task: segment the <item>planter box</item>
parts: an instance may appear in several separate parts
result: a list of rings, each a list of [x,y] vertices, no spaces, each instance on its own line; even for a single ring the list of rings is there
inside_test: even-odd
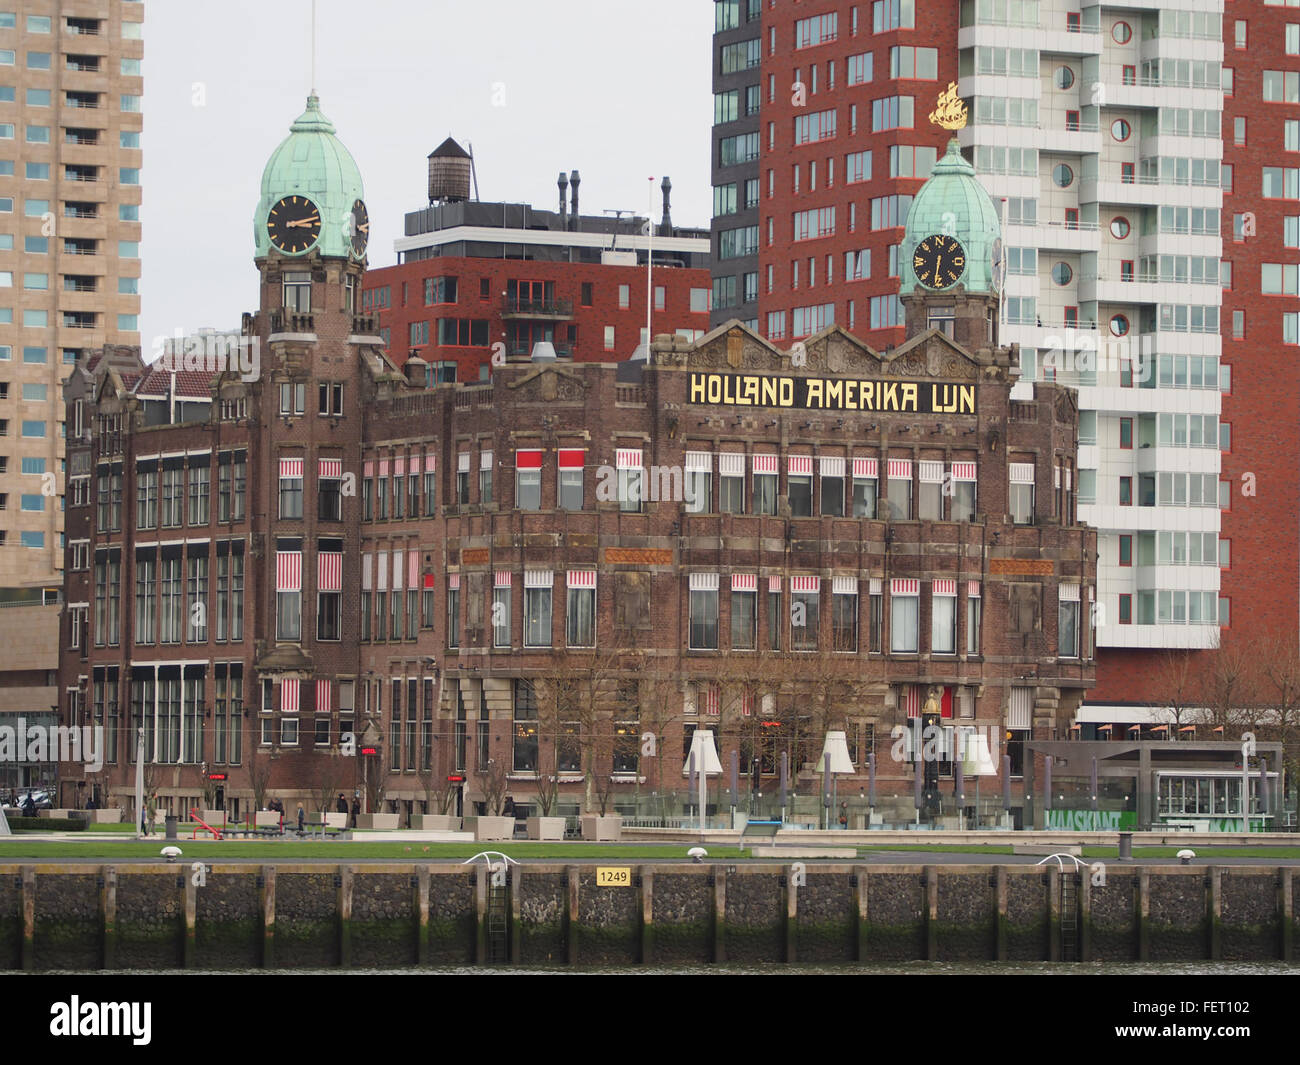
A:
[[[336,811],[325,813],[325,821],[327,828],[344,829],[347,827],[350,815]]]
[[[225,811],[217,809],[209,809],[207,810],[200,810],[199,815],[202,821],[211,827],[216,828],[220,828],[226,825],[227,819]]]
[[[507,841],[513,838],[515,819],[511,817],[489,816],[478,816],[464,818],[466,831],[473,831],[476,841]]]
[[[124,811],[119,808],[106,808],[86,811],[82,811],[90,823],[117,824],[123,822]]]
[[[452,815],[414,814],[412,818],[412,828],[428,831],[459,831],[461,827],[461,818]]]
[[[400,815],[393,813],[374,813],[372,814],[359,814],[357,820],[357,829],[365,829],[384,830],[388,831],[400,829]]]
[[[274,811],[258,811],[255,815],[255,827],[279,827],[281,822],[281,815]]]
[[[584,815],[580,818],[582,839],[586,841],[621,841],[621,815]]]
[[[526,820],[528,839],[544,841],[563,841],[567,818],[548,816],[546,817],[531,817]]]

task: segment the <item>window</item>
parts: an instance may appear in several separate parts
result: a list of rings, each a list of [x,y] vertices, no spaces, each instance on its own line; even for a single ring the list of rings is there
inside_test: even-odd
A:
[[[1066,658],[1079,658],[1079,625],[1080,617],[1079,586],[1062,584],[1058,588],[1059,601],[1058,620],[1058,656]]]
[[[541,474],[542,454],[540,450],[516,451],[516,507],[521,510],[541,510]]]
[[[499,648],[507,648],[511,646],[511,608],[512,578],[510,572],[498,572],[495,576],[492,612],[493,646]]]
[[[797,651],[816,651],[819,645],[820,615],[820,577],[792,577],[790,617],[791,633],[791,649]]]
[[[856,652],[858,648],[858,603],[857,580],[851,577],[847,578],[838,577],[833,579],[832,612],[832,626],[833,650],[843,652]]]
[[[887,479],[886,500],[888,509],[887,516],[888,520],[910,520],[912,516],[912,485],[911,462],[907,460],[889,460],[887,469],[888,475]]]
[[[567,580],[566,644],[571,647],[594,647],[596,642],[595,623],[596,599],[596,570],[586,571],[569,571]]]
[[[731,647],[735,650],[752,650],[756,648],[757,619],[757,577],[753,575],[733,574],[731,578]]]
[[[891,584],[890,650],[894,653],[916,653],[918,649],[919,617],[919,582],[911,579],[894,579]]]
[[[1061,163],[1054,166],[1052,170],[1052,177],[1054,182],[1058,187],[1065,188],[1070,186],[1074,179],[1073,170],[1067,164]]]
[[[1032,524],[1034,519],[1034,465],[1030,463],[1012,463],[1010,467],[1010,482],[1009,505],[1013,524]]]
[[[966,654],[978,657],[980,650],[981,599],[978,584],[972,582],[968,584],[967,607]]]
[[[1132,565],[1132,534],[1121,534],[1118,538],[1118,565],[1127,567]]]
[[[898,128],[914,128],[914,98],[910,96],[892,96],[872,101],[872,131],[876,132]]]
[[[459,608],[460,592],[460,575],[448,576],[447,607],[447,645],[449,649],[459,648],[460,642],[461,613]],[[381,593],[381,601],[379,614],[381,629],[378,638],[383,639],[382,626],[382,618],[383,614]]]
[[[525,571],[525,592],[524,647],[550,647],[552,642],[552,604],[553,574],[548,571]]]
[[[956,581],[949,579],[932,581],[931,609],[932,613],[931,652],[938,654],[956,654]]]
[[[514,772],[535,772],[538,767],[538,707],[532,681],[517,678],[514,682],[514,698],[512,754]]]
[[[303,515],[303,459],[281,459],[280,464],[279,489],[279,517],[283,519],[301,519]]]
[[[690,574],[689,607],[690,611],[689,632],[689,648],[693,650],[718,650],[718,574]]]

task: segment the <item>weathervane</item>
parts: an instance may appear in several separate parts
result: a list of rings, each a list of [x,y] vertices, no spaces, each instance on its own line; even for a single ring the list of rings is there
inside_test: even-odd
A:
[[[967,109],[963,101],[957,97],[958,87],[954,81],[936,100],[936,109],[930,113],[929,118],[931,123],[952,131],[963,128],[967,125]]]

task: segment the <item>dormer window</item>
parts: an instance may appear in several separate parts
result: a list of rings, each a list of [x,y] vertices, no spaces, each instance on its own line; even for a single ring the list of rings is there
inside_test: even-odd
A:
[[[283,278],[284,308],[287,313],[309,313],[311,308],[311,276],[309,271],[290,271],[285,273]]]

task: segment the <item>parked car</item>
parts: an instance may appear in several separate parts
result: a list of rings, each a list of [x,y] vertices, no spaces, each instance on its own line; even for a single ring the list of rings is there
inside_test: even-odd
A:
[[[33,804],[36,809],[51,809],[53,805],[48,793],[40,790],[31,790],[19,794],[15,803],[8,799],[5,800],[4,805],[6,809],[21,810],[26,801],[27,796],[30,795]]]

